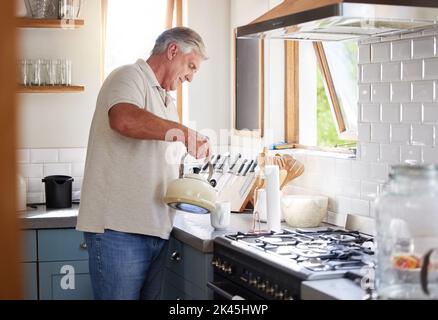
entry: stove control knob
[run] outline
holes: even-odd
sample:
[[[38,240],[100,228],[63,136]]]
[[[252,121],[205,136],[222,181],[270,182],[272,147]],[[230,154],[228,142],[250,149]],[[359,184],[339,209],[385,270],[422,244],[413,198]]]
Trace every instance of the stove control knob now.
[[[290,294],[289,296],[288,290],[284,290],[283,293],[284,291],[284,298],[282,299],[287,300],[294,300],[292,296]]]
[[[216,258],[212,259],[212,260],[211,264],[215,267],[217,267],[220,260],[218,259],[220,258]]]
[[[258,285],[257,284],[257,280],[252,274],[251,272],[249,275],[249,285],[254,286]]]
[[[266,285],[266,291],[265,289],[266,294],[271,295],[273,295],[275,291],[274,287],[269,284],[269,282],[267,282]]]
[[[226,273],[230,275],[232,274],[232,268],[229,264],[228,266],[225,266],[224,271]]]
[[[275,285],[274,288],[275,293],[274,294],[274,298],[280,300],[282,300],[284,298],[284,294],[282,290],[279,289],[277,285]]]
[[[266,288],[266,283],[261,281],[259,283],[258,281],[257,287],[258,289],[263,290]]]

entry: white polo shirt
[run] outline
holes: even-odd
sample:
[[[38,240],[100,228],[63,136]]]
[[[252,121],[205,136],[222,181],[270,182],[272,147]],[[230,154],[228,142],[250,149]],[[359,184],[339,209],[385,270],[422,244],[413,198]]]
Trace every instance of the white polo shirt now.
[[[123,136],[110,128],[108,113],[111,107],[119,103],[129,103],[146,110],[162,118],[178,122],[178,114],[172,99],[159,84],[153,71],[144,60],[139,59],[136,63],[120,67],[112,72],[105,80],[99,93],[90,131],[78,219],[76,229],[82,231],[102,233],[105,229],[156,236],[168,240],[172,228],[175,211],[167,206],[163,201],[169,181],[178,178],[178,165],[186,147],[180,142],[167,142],[155,140],[141,140]],[[167,105],[163,104],[166,99]]]

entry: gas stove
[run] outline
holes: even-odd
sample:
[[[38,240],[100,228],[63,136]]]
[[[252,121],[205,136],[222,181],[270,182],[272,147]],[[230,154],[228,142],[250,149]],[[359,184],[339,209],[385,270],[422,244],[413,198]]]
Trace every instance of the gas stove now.
[[[212,262],[214,269],[214,281],[208,285],[215,293],[215,299],[241,297],[247,299],[300,299],[300,283],[305,280],[317,280],[344,277],[347,272],[364,272],[373,266],[374,244],[371,236],[355,231],[347,231],[342,229],[321,227],[305,229],[284,229],[280,232],[254,233],[244,233],[240,232],[216,238],[214,242],[214,256]]]

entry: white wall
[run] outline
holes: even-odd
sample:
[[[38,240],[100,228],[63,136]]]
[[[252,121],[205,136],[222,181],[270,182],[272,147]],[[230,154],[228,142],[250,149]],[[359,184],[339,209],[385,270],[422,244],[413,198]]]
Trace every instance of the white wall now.
[[[212,129],[218,136],[221,129],[229,129],[229,100],[230,92],[229,83],[230,75],[228,65],[229,67],[230,58],[228,54],[229,50],[230,0],[213,1],[197,0],[186,0],[185,5],[186,13],[185,24],[199,33],[205,42],[208,57],[210,58],[202,63],[200,71],[196,74],[192,83],[188,84],[186,90],[188,95],[184,107],[188,109],[188,125],[199,130]]]
[[[357,159],[343,159],[327,153],[318,153],[301,150],[292,151],[296,158],[305,164],[305,173],[287,187],[287,193],[297,193],[324,194],[330,197],[329,204],[330,214],[328,218],[329,222],[342,224],[346,214],[374,217],[374,200],[378,196],[387,180],[391,165],[410,163],[425,164],[438,164],[438,149],[436,135],[438,127],[438,100],[436,89],[438,82],[438,57],[436,43],[438,32],[438,28],[418,33],[405,34],[401,36],[386,38],[377,38],[364,41],[359,45],[359,91],[358,148],[359,154]]]
[[[84,1],[84,6],[81,10],[85,23],[83,27],[75,30],[53,29],[19,29],[19,57],[24,58],[68,58],[72,60],[72,83],[84,85],[86,90],[81,93],[39,94],[18,94],[19,107],[18,118],[19,137],[18,148],[42,148],[83,147],[87,145],[89,129],[100,84],[100,1],[94,0],[92,1]]]

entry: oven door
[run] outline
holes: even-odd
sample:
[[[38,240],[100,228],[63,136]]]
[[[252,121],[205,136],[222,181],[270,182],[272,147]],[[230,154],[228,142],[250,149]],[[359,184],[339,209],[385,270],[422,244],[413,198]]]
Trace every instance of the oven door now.
[[[239,286],[233,282],[216,274],[213,282],[208,282],[207,287],[213,291],[215,301],[216,300],[259,300],[263,299],[263,298],[243,287]]]

